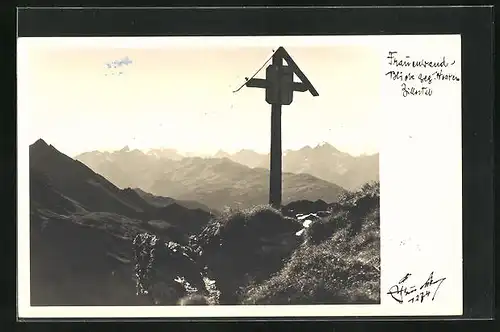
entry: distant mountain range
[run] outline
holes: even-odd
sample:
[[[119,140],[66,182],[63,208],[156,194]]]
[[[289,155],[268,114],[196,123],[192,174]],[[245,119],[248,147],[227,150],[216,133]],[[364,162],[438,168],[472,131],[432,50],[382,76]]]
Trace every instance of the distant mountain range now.
[[[379,154],[355,156],[340,151],[328,143],[322,143],[314,147],[306,146],[298,150],[286,150],[283,154],[283,171],[297,174],[304,173],[312,175],[316,177],[336,184],[344,188],[351,190],[358,188],[362,185],[367,182],[379,180]],[[263,154],[247,149],[232,154],[221,150],[217,152],[214,156],[220,158],[224,157],[253,168],[256,167],[269,169],[269,154]]]
[[[152,232],[161,236],[167,241],[187,243],[189,234],[197,234],[207,224],[211,217],[210,213],[199,209],[188,209],[174,199],[149,196],[129,188],[120,189],[82,163],[63,154],[42,140],[38,140],[30,148],[30,215],[31,295],[32,305],[56,305],[61,304],[72,305],[140,305],[140,298],[134,295],[135,286],[131,243],[135,235],[142,232]],[[181,276],[184,271],[177,271]]]
[[[174,158],[162,157],[157,153],[145,152],[125,148],[114,152],[103,152],[95,151],[82,154],[75,158],[80,161],[122,188],[128,187],[139,188],[154,195],[172,197],[180,202],[191,201],[196,201],[212,209],[221,210],[227,207],[250,207],[255,205],[268,203],[269,169],[257,167],[250,167],[221,156],[210,158],[194,157]],[[340,194],[344,189],[333,183],[318,178],[309,174],[295,174],[284,171],[283,176],[283,204],[302,199],[313,200],[321,199],[328,202],[335,202]],[[244,151],[236,155],[242,159],[249,155],[247,162],[251,160],[252,151]]]
[[[224,151],[220,150],[213,156],[216,158],[227,158],[233,161],[247,166],[253,168],[257,167],[269,169],[269,154],[261,154],[249,149],[243,149],[235,153],[228,153]]]
[[[210,207],[220,210],[227,206],[245,208],[256,205],[268,203],[269,187],[269,171],[262,168],[252,168],[235,162],[226,158],[185,158],[174,165],[169,165],[148,190],[162,196],[170,196],[180,200],[198,201]],[[343,189],[335,184],[317,178],[308,174],[301,174],[283,173],[283,204],[302,199],[313,200],[322,199],[328,202],[335,202]]]
[[[349,190],[355,190],[368,181],[379,181],[379,154],[355,156],[340,151],[328,143],[322,143],[314,147],[306,146],[298,150],[287,150],[283,152],[283,171],[298,174],[304,173],[335,184]],[[107,161],[112,161],[118,163],[133,163],[129,167],[141,169],[141,165],[134,165],[139,158],[143,160],[148,159],[147,165],[153,165],[153,175],[158,168],[163,169],[168,160],[179,161],[186,157],[196,157],[192,153],[186,154],[173,149],[152,149],[146,152],[135,149],[131,150],[126,146],[121,150],[113,152],[105,152],[95,151],[83,153],[75,157],[91,167],[111,176],[115,179],[122,177],[117,183],[126,186],[134,186],[131,182],[127,183],[124,174],[120,175],[121,171],[117,169],[106,171],[106,167],[112,167]],[[260,168],[269,169],[269,154],[263,154],[247,149],[232,153],[220,150],[212,156],[199,156],[205,158],[227,158],[237,163],[253,168]],[[145,179],[141,183],[146,188],[150,188],[156,179]],[[117,152],[128,152],[127,156]],[[146,178],[150,175],[142,174]]]

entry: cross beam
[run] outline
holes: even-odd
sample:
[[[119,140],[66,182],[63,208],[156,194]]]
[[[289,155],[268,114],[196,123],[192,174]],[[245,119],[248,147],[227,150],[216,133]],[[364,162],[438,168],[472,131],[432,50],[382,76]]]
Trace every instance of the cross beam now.
[[[270,85],[268,81],[264,79],[252,78],[246,84],[247,87],[268,88]],[[303,92],[308,91],[308,87],[303,83],[299,82],[292,82],[292,90],[295,91]]]

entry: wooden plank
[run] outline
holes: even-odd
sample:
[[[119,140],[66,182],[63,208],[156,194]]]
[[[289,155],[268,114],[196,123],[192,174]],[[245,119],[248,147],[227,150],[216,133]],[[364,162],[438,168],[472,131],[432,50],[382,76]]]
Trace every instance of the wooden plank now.
[[[319,94],[312,84],[309,80],[294,61],[288,53],[284,48],[280,46],[276,53],[280,53],[279,54],[287,63],[293,69],[295,73],[302,82],[306,87],[309,92],[314,96],[319,96]]]
[[[269,84],[267,80],[265,79],[253,78],[249,80],[244,84],[248,87],[265,88],[269,85]]]
[[[304,84],[299,82],[293,82],[293,91],[304,92],[308,91],[308,89],[307,85]]]

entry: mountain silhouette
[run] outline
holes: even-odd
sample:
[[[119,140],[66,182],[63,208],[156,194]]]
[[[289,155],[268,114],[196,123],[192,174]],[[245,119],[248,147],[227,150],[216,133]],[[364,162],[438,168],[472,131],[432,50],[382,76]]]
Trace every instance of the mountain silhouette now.
[[[82,163],[67,156],[41,139],[30,146],[30,231],[31,297],[32,305],[135,305],[150,304],[135,295],[134,260],[132,249],[132,241],[137,234],[147,232],[156,234],[166,241],[183,244],[188,243],[190,234],[197,234],[207,224],[211,217],[210,213],[200,209],[190,210],[173,200],[168,205],[156,206],[149,203],[131,188],[119,189],[104,177],[96,173]],[[180,276],[193,274],[170,265],[170,272]]]
[[[181,200],[194,200],[217,210],[221,209],[220,201],[225,201],[225,204],[240,206],[241,199],[248,198],[260,204],[267,200],[267,191],[264,176],[268,176],[269,164],[269,155],[259,153],[246,148],[233,154],[220,150],[211,157],[181,157],[177,150],[173,156],[146,153],[139,151],[92,152],[84,153],[75,157],[97,172],[105,176],[120,188],[133,187],[158,195],[174,197]],[[352,191],[367,182],[379,180],[379,154],[354,156],[339,150],[328,143],[321,143],[314,147],[306,146],[297,150],[286,150],[283,154],[283,198],[292,200],[305,199],[312,200],[321,199],[333,201],[331,196],[313,195],[315,185],[320,179]],[[296,177],[301,181],[295,181],[294,176],[286,173],[301,174],[310,174],[310,189],[306,190],[305,176]],[[296,195],[291,187],[297,189],[299,183],[308,194],[307,198]],[[214,160],[225,158],[233,163],[214,167]],[[243,192],[251,188],[258,190],[253,194],[262,198],[247,197]],[[238,179],[239,186],[235,187],[226,180]],[[190,173],[178,169],[181,165],[194,170]],[[189,190],[200,189],[199,195],[188,194]],[[236,165],[234,163],[240,164],[254,170],[254,172]],[[214,185],[220,180],[220,186]],[[172,176],[174,169],[177,175]],[[256,180],[259,185],[251,182]],[[321,186],[327,186],[323,182]]]
[[[328,143],[324,142],[314,147],[309,146],[305,146],[297,150],[286,150],[283,154],[283,171],[296,174],[303,173],[309,174],[313,176],[336,184],[344,188],[351,190],[355,189],[367,182],[379,180],[379,154],[365,155],[355,157],[347,153],[341,151]],[[242,152],[231,154],[225,153],[226,157],[236,162],[252,167],[269,169],[269,154],[261,154],[248,150],[242,150]],[[223,155],[224,151],[219,151],[219,155]]]
[[[195,201],[183,200],[176,200],[172,198],[168,197],[161,196],[157,196],[150,193],[146,192],[139,188],[134,188],[134,192],[135,191],[146,201],[150,204],[156,206],[160,207],[164,207],[168,206],[172,204],[177,204],[186,208],[191,209],[200,209],[204,211],[209,212],[215,215],[219,214],[219,211],[215,210],[216,209],[211,209],[205,205]]]
[[[96,172],[104,176],[115,185],[121,188],[140,188],[146,191],[158,179],[158,174],[162,173],[164,168],[168,168],[170,164],[174,164],[177,162],[169,157],[167,158],[156,152],[151,153],[147,153],[137,150],[130,151],[122,149],[114,152],[105,152],[95,151],[83,153],[74,158],[90,167]]]
[[[214,155],[215,158],[227,158],[231,156],[232,155],[222,150],[218,150]]]
[[[226,206],[243,208],[263,204],[267,204],[269,192],[269,169],[257,167],[253,168],[234,161],[227,157],[216,158],[186,157],[179,160],[153,158],[145,153],[138,152],[132,155],[132,152],[115,151],[109,154],[97,152],[82,154],[76,157],[97,172],[105,176],[118,186],[139,188],[154,195],[165,196],[175,198],[179,202],[194,201],[221,212]],[[283,204],[296,200],[305,199],[314,201],[320,199],[333,203],[344,189],[337,185],[308,174],[294,174],[284,171],[283,176]],[[253,151],[241,150],[238,155],[240,158],[255,155]]]
[[[197,232],[210,215],[207,208],[195,202],[187,202],[195,207],[191,209],[183,207],[183,203],[167,197],[156,197],[165,201],[170,201],[170,204],[154,205],[143,198],[147,194],[141,191],[142,197],[137,191],[129,187],[120,189],[107,179],[79,161],[73,159],[58,151],[54,146],[46,144],[43,140],[39,140],[30,146],[30,172],[39,178],[43,177],[61,194],[82,206],[86,211],[114,213],[141,220],[160,219],[167,219],[188,233]],[[179,205],[184,213],[181,219],[171,218],[168,207],[175,204]],[[140,151],[134,150],[126,153],[137,153],[143,155]]]
[[[229,155],[226,157],[236,162],[247,166],[253,168],[257,167],[261,167],[269,162],[269,156],[266,154],[261,154],[249,149],[243,149],[235,153]]]
[[[176,197],[177,199],[197,201],[219,210],[223,210],[226,206],[233,207],[246,208],[256,205],[267,204],[269,192],[269,171],[261,168],[252,168],[235,162],[227,158],[220,159],[216,158],[184,158],[175,167],[164,171],[161,177],[151,186],[151,192],[164,196]],[[336,201],[343,189],[335,184],[319,179],[307,174],[301,174],[283,173],[283,202],[286,203],[300,199],[314,200],[321,199],[331,202]]]
[[[179,160],[183,158],[184,158],[184,156],[174,149],[169,149],[162,148],[158,149],[152,149],[147,152],[148,155],[152,155],[163,159],[165,158],[175,160]]]

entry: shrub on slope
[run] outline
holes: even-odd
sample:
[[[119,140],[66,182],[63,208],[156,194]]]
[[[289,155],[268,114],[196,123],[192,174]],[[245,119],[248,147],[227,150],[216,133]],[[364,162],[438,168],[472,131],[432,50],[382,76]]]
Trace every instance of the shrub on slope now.
[[[263,283],[249,287],[245,291],[243,304],[326,304],[349,303],[378,303],[380,298],[379,291],[380,284],[379,201],[379,183],[372,183],[364,186],[355,192],[345,194],[340,201],[340,208],[332,212],[331,216],[324,220],[312,223],[305,233],[306,240],[293,254],[282,270]]]
[[[259,206],[244,210],[227,210],[219,216],[213,219],[196,240],[200,256],[200,263],[207,266],[209,276],[216,280],[221,293],[220,301],[224,304],[237,304],[240,300],[239,295],[241,288],[252,282],[262,282],[281,269],[285,261],[298,245],[298,239],[294,234],[302,227],[296,220],[283,216],[279,211],[268,206]]]
[[[154,234],[146,233],[141,233],[136,235],[133,241],[134,260],[135,264],[136,294],[148,298],[151,304],[171,305],[176,304],[179,299],[185,296],[195,293],[202,295],[206,295],[206,290],[202,277],[200,268],[192,258],[192,253],[189,247],[182,246],[171,241],[164,242]]]

